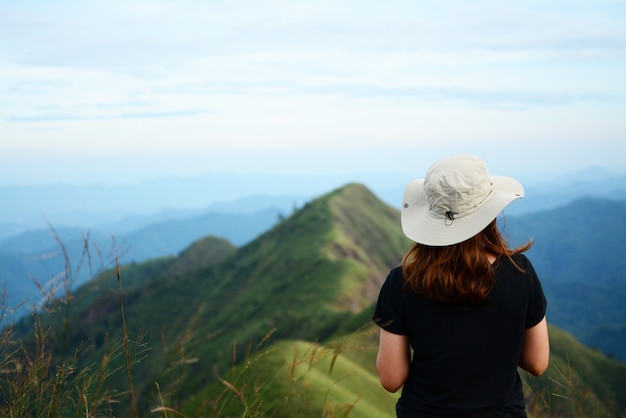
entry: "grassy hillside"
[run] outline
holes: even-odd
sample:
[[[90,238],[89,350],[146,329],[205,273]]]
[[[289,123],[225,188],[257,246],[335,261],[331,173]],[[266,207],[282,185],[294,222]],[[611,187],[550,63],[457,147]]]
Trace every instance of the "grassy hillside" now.
[[[27,399],[26,405],[52,405],[65,416],[84,416],[85,409],[102,416],[147,416],[154,413],[175,417],[178,410],[189,416],[256,416],[383,416],[383,409],[392,416],[395,396],[384,393],[375,376],[376,329],[369,320],[380,285],[390,267],[396,265],[409,244],[400,231],[398,212],[383,203],[362,185],[350,184],[313,201],[252,242],[237,249],[221,239],[209,238],[196,243],[177,257],[169,257],[107,271],[74,294],[71,299],[48,306],[51,313],[34,322],[23,321],[1,336],[0,369],[12,371],[0,377],[3,400]],[[624,365],[585,348],[554,328],[553,333],[553,364],[547,377],[528,380],[529,399],[537,417],[549,410],[555,416],[572,416],[571,402],[591,405],[599,411],[624,411]],[[573,378],[563,384],[560,366],[570,364]],[[29,357],[18,355],[25,346]],[[572,392],[554,392],[572,386]],[[583,397],[578,399],[578,388],[583,388]]]
[[[186,416],[217,416],[334,417],[344,416],[377,418],[395,416],[395,403],[399,394],[391,394],[383,390],[372,367],[375,351],[373,327],[324,344],[304,341],[284,340],[266,347],[259,347],[241,364],[222,377],[222,380],[208,387],[186,406],[184,410]]]

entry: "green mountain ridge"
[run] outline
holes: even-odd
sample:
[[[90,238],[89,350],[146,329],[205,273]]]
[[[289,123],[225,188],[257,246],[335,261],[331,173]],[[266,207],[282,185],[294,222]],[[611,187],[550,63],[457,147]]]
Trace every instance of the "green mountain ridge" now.
[[[349,184],[310,202],[249,244],[236,248],[215,237],[206,237],[177,256],[119,267],[125,315],[130,342],[135,398],[140,416],[147,416],[161,405],[182,410],[186,416],[241,416],[241,409],[267,416],[292,416],[284,413],[287,400],[294,411],[305,411],[307,416],[333,416],[349,412],[350,416],[372,416],[368,398],[374,398],[393,416],[394,395],[387,394],[378,384],[374,368],[376,329],[370,321],[374,300],[388,270],[398,264],[409,244],[399,228],[399,212],[381,201],[361,184]],[[66,344],[53,345],[55,364],[62,364],[62,352],[73,353],[80,347],[89,348],[77,361],[76,368],[95,367],[105,356],[114,373],[107,383],[120,394],[129,387],[122,355],[110,355],[113,346],[123,340],[117,272],[108,270],[72,295],[69,318],[64,316],[66,305],[60,304],[60,310],[41,320],[52,328],[58,341],[64,337],[63,323],[69,324]],[[524,374],[530,400],[546,395],[549,402],[538,402],[533,416],[566,415],[575,412],[577,400],[553,399],[552,393],[562,393],[560,367],[569,363],[574,377],[563,385],[586,393],[584,408],[590,403],[599,413],[621,413],[626,410],[625,382],[626,366],[581,345],[554,328],[552,365],[546,378],[531,379]],[[32,340],[29,322],[25,319],[15,326],[28,346]],[[108,405],[118,417],[131,416],[127,401]]]

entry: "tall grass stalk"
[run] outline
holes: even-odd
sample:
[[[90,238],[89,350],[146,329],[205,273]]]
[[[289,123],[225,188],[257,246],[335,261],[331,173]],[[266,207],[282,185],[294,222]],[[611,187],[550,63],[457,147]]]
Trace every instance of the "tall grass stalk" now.
[[[116,273],[119,295],[121,316],[123,327],[123,337],[125,353],[129,393],[129,399],[131,418],[138,417],[137,407],[135,401],[135,392],[133,383],[132,372],[131,355],[129,345],[129,339],[127,329],[124,307],[119,260],[120,259],[116,258]]]

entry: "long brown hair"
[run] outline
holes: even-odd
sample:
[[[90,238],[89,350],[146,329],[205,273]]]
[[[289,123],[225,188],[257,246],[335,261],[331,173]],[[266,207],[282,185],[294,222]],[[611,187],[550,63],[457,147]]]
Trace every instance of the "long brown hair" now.
[[[532,241],[513,249],[509,248],[494,219],[489,225],[478,234],[467,240],[454,245],[438,247],[415,243],[403,258],[402,269],[408,285],[417,293],[431,300],[446,303],[476,303],[483,302],[493,287],[495,274],[489,257],[507,257],[519,270],[523,271],[512,259],[512,255],[528,250],[532,245]]]

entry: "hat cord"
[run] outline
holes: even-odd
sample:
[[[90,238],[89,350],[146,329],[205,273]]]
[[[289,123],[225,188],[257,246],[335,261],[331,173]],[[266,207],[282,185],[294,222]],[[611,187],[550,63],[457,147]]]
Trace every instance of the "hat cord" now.
[[[455,214],[451,211],[446,211],[445,215],[446,217],[445,225],[447,226],[451,226],[454,220],[454,216]]]

